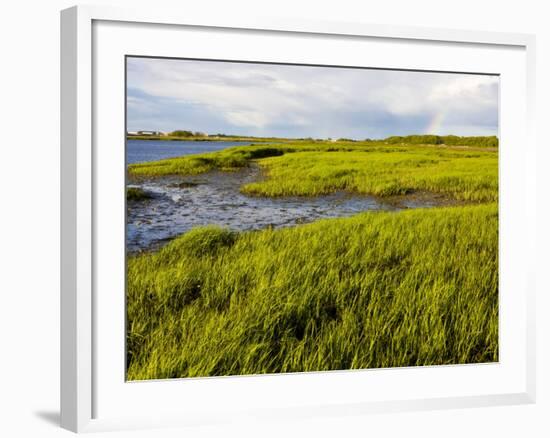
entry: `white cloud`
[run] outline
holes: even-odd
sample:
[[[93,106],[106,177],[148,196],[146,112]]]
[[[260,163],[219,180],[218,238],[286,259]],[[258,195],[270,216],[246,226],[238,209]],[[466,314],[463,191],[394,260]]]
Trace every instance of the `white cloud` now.
[[[326,132],[327,126],[318,126],[323,122],[341,135],[351,129],[368,137],[368,124],[364,119],[375,120],[380,125],[385,119],[388,124],[384,132],[390,132],[402,129],[420,132],[425,128],[422,121],[444,111],[447,119],[463,130],[466,125],[469,132],[475,132],[479,124],[479,131],[487,132],[489,120],[496,121],[498,94],[498,78],[491,76],[315,67],[139,58],[129,58],[128,63],[128,87],[152,98],[164,99],[181,104],[198,106],[235,127],[249,128],[266,134],[274,126],[280,127],[287,126],[288,132],[303,129],[304,133],[309,129],[310,135],[317,136],[316,132]],[[147,103],[133,99],[128,102],[134,109]],[[417,126],[411,125],[411,120],[417,120]],[[355,120],[356,126],[350,126],[351,120]]]

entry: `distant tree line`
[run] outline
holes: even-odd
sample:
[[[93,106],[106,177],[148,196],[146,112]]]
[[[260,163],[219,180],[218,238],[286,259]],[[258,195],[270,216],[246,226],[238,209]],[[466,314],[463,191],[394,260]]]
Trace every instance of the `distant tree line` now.
[[[176,130],[171,132],[168,135],[176,137],[204,137],[208,135],[202,132],[195,132],[188,130]]]
[[[491,147],[498,147],[498,138],[495,136],[472,136],[466,137],[451,135],[444,136],[432,135],[411,135],[407,136],[392,136],[385,139],[383,141],[390,144],[398,144],[402,143],[407,144],[428,144],[435,145],[464,146]]]
[[[218,133],[212,136],[218,137],[235,138],[246,137],[243,135],[234,135],[228,134]]]

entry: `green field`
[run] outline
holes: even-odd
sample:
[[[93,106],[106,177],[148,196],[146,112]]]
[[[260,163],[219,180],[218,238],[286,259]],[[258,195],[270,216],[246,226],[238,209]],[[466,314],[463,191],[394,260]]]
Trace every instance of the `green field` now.
[[[173,240],[160,251],[128,257],[127,311],[128,321],[128,380],[185,377],[489,362],[498,360],[498,155],[496,148],[451,146],[386,144],[382,142],[297,142],[277,145],[259,145],[231,148],[222,151],[129,166],[129,177],[196,174],[213,170],[234,171],[255,163],[264,170],[262,180],[242,187],[242,192],[257,196],[312,196],[341,190],[379,196],[413,196],[419,192],[438,193],[460,202],[460,206],[363,213],[350,218],[329,219],[278,230],[269,229],[237,233],[213,227],[197,228]]]

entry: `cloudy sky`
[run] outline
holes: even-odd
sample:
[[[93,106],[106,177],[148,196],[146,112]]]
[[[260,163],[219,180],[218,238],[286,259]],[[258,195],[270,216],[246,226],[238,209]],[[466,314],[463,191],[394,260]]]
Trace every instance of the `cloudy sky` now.
[[[319,67],[142,58],[127,58],[127,127],[129,131],[144,130],[172,131],[178,129],[216,133],[252,135],[259,136],[334,138],[381,138],[389,136],[414,134],[497,135],[498,125],[498,77],[494,76]]]

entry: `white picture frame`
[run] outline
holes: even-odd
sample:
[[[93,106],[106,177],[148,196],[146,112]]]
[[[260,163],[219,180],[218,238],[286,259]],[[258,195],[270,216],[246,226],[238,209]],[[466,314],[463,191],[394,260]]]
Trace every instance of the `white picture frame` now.
[[[534,283],[535,200],[534,81],[535,38],[531,35],[376,25],[371,24],[244,18],[227,22],[223,17],[190,15],[188,11],[134,10],[79,5],[61,12],[61,423],[62,427],[76,432],[198,424],[213,424],[238,418],[285,419],[326,415],[336,415],[529,403],[535,402],[535,334]],[[438,54],[429,61],[391,61],[379,54],[379,65],[391,68],[407,68],[434,71],[477,71],[504,75],[505,91],[501,101],[501,122],[504,127],[500,169],[501,199],[500,206],[501,270],[501,287],[516,293],[503,292],[501,303],[501,342],[505,348],[499,364],[415,368],[411,370],[368,370],[360,372],[302,373],[280,376],[260,376],[126,383],[119,370],[123,358],[119,357],[124,331],[112,342],[104,335],[124,328],[124,316],[118,312],[123,301],[119,295],[108,313],[104,307],[110,298],[102,294],[108,286],[123,297],[124,291],[114,286],[124,273],[119,271],[121,254],[114,242],[120,242],[120,222],[115,221],[118,234],[109,235],[109,218],[102,216],[100,204],[123,208],[123,184],[110,199],[104,187],[119,187],[125,173],[116,165],[121,153],[118,147],[97,154],[97,148],[112,138],[125,138],[120,116],[124,101],[117,101],[125,77],[119,75],[122,55],[145,54],[184,57],[185,53],[167,43],[180,33],[191,38],[195,31],[205,42],[194,46],[190,57],[216,58],[216,49],[208,49],[208,38],[233,35],[235,43],[226,53],[225,59],[280,60],[299,62],[301,52],[280,54],[269,43],[278,39],[309,40],[313,64],[350,65],[342,56],[325,50],[315,58],[315,40],[334,41],[335,48],[369,43],[374,51],[378,43],[404,54],[404,44],[420,57]],[[412,380],[420,382],[433,380],[433,389],[405,391],[403,382]],[[284,399],[289,387],[299,387],[305,395],[291,402]],[[154,401],[164,393],[169,401],[180,395],[183,404],[163,405]],[[376,395],[352,394],[349,389],[363,385]],[[219,395],[217,404],[199,398],[201,394]],[[106,250],[117,254],[113,264],[103,256]],[[227,393],[243,393],[230,405]],[[523,137],[520,149],[505,146]],[[456,388],[450,392],[444,383],[454,379]],[[243,42],[257,39],[262,41],[244,48]],[[463,51],[455,60],[444,54]],[[480,383],[476,392],[466,382]],[[139,39],[147,28],[147,38]],[[105,263],[113,268],[109,275]]]

